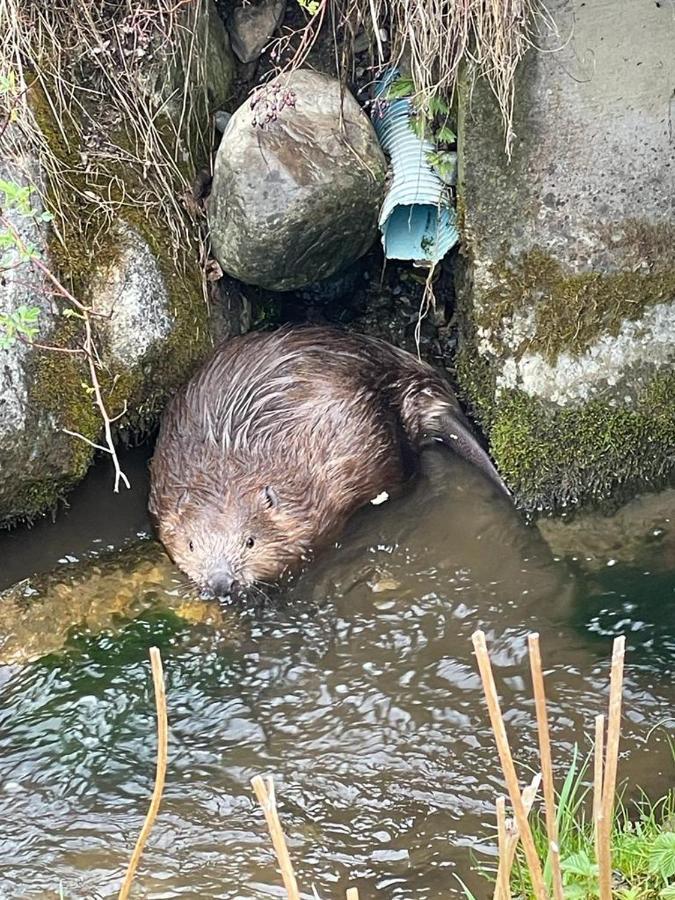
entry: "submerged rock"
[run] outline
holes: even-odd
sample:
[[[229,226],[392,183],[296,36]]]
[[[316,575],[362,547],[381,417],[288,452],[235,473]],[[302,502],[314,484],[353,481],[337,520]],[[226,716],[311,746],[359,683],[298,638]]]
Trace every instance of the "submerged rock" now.
[[[630,0],[622,0],[611,18],[594,5],[558,0],[551,6],[559,34],[545,33],[536,40],[552,52],[529,52],[517,79],[513,156],[510,165],[504,154],[499,112],[487,86],[479,82],[472,94],[467,84],[461,103],[460,149],[462,158],[459,198],[464,214],[464,278],[460,283],[459,311],[461,342],[458,373],[464,389],[490,435],[493,454],[504,477],[527,506],[543,508],[623,496],[644,485],[662,483],[675,467],[675,222],[673,215],[675,160],[666,111],[672,91],[673,23],[666,9],[654,3],[644,17]]]
[[[241,106],[229,121],[217,154],[208,213],[213,252],[224,270],[244,282],[279,291],[298,289],[326,278],[365,254],[374,240],[387,167],[370,121],[347,90],[343,92],[337,80],[306,70],[300,70],[272,84]]]
[[[123,550],[58,568],[49,574],[28,579],[0,593],[0,665],[24,663],[64,649],[72,631],[95,635],[104,631],[119,631],[130,621],[150,611],[170,612],[187,622],[208,624],[217,628],[236,629],[235,616],[231,616],[216,602],[207,602],[198,598],[155,541],[143,540]]]
[[[542,518],[537,523],[538,529],[556,556],[574,559],[580,567],[590,571],[601,571],[618,563],[628,566],[639,566],[652,572],[669,572],[675,567],[675,488],[663,492],[636,497],[609,517],[594,511],[576,515],[570,520],[559,518]]]

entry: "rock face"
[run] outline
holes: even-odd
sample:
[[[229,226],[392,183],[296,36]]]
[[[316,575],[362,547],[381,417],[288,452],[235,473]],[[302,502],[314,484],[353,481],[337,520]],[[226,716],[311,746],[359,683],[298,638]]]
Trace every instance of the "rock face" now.
[[[212,347],[211,323],[198,256],[196,226],[172,206],[151,205],[164,191],[179,196],[199,157],[198,131],[209,133],[208,111],[228,100],[234,67],[229,40],[210,0],[199,0],[187,9],[190,19],[177,24],[171,40],[151,42],[138,60],[130,56],[120,77],[121,90],[132,101],[141,94],[142,108],[162,119],[163,133],[174,135],[171,159],[162,158],[156,132],[147,131],[148,144],[132,142],[127,151],[119,147],[138,122],[123,122],[124,110],[114,106],[115,96],[92,102],[83,116],[80,101],[58,122],[49,74],[17,96],[17,122],[3,132],[0,178],[14,185],[34,189],[27,209],[7,207],[6,216],[25,242],[81,303],[91,308],[99,378],[108,414],[121,432],[142,433],[152,427],[172,391],[184,381]],[[102,420],[91,393],[89,368],[80,350],[84,344],[83,324],[69,303],[30,261],[0,250],[0,313],[13,315],[20,306],[38,309],[39,342],[61,349],[41,349],[19,340],[0,352],[0,527],[45,512],[86,473],[95,452],[90,442],[101,442]],[[239,330],[242,319],[239,297],[233,295],[229,307],[219,314],[216,331],[219,337]],[[53,227],[40,219],[45,201],[55,215]],[[179,84],[185,85],[186,112],[173,94]],[[113,49],[103,65],[117,64]],[[166,175],[151,180],[160,168]]]
[[[370,248],[376,232],[378,211],[382,200],[386,164],[371,124],[349,92],[342,94],[338,81],[310,71],[300,70],[288,76],[253,103],[247,102],[236,111],[226,129],[217,154],[208,212],[213,251],[224,271],[247,283],[279,291],[297,289],[326,278],[363,255]]]
[[[159,351],[171,333],[175,320],[169,295],[158,264],[147,243],[137,231],[123,223],[118,223],[115,229],[116,253],[92,274],[91,291],[91,305],[96,314],[102,316],[95,323],[104,356],[122,366],[132,367],[147,361],[153,353]]]
[[[240,62],[245,64],[256,61],[283,19],[286,8],[286,0],[262,0],[255,5],[251,4],[237,7],[233,10],[229,19],[229,30],[233,50]]]
[[[499,468],[527,505],[548,507],[586,499],[601,499],[666,479],[675,464],[675,378],[672,367],[675,356],[675,150],[668,122],[675,71],[675,22],[663,3],[638,9],[630,0],[609,3],[557,0],[550,7],[560,33],[542,36],[552,53],[529,53],[518,79],[512,164],[505,159],[499,114],[485,86],[479,84],[471,99],[467,89],[461,106],[459,203],[464,215],[464,269],[460,287],[461,350],[458,368],[461,382],[489,434]]]
[[[35,380],[35,350],[18,340],[12,346],[0,350],[0,509],[3,517],[12,518],[24,514],[26,507],[40,490],[39,485],[43,479],[61,481],[68,478],[70,471],[69,437],[55,430],[53,417],[48,409],[37,407],[31,403],[32,386]],[[2,253],[2,277],[0,281],[0,313],[11,316],[22,306],[39,308],[37,340],[48,340],[57,320],[58,311],[43,277],[36,271],[21,265],[18,249],[12,249]],[[13,161],[0,159],[0,178],[24,188],[41,184],[41,174],[32,152],[27,149],[22,153],[16,146]],[[10,208],[3,213],[23,243],[48,258],[46,239],[47,226]],[[39,198],[35,196],[31,204],[37,216],[44,211]],[[6,133],[7,145],[11,136]]]

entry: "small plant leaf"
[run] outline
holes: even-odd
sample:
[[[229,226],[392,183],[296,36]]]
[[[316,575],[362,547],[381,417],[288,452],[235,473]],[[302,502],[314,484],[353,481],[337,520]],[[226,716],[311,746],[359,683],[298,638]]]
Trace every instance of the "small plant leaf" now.
[[[658,896],[661,900],[675,900],[675,884],[664,887],[660,892]]]
[[[597,878],[598,868],[597,864],[593,862],[584,850],[580,850],[564,859],[561,863],[561,868],[564,873],[568,875],[576,876],[587,879]]]
[[[452,143],[456,141],[456,133],[447,125],[443,125],[435,134],[436,141],[439,143]]]
[[[656,837],[649,851],[649,871],[653,874],[657,875],[667,881],[675,876],[675,832],[663,832]]]
[[[414,93],[414,84],[411,78],[402,76],[395,80],[389,87],[387,93],[387,98],[391,100],[409,97]]]

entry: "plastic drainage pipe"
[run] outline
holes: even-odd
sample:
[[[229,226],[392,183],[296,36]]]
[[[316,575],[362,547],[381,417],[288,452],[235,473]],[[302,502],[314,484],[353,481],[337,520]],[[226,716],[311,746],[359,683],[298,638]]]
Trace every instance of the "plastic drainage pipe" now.
[[[411,128],[411,118],[414,112],[409,98],[386,99],[389,87],[399,76],[398,70],[388,70],[379,80],[375,93],[378,100],[374,105],[373,124],[380,143],[391,162],[393,178],[385,196],[379,219],[382,242],[386,258],[408,260],[430,265],[440,261],[459,240],[454,209],[450,206],[447,185],[428,162],[428,154],[436,149],[430,140],[419,138]]]

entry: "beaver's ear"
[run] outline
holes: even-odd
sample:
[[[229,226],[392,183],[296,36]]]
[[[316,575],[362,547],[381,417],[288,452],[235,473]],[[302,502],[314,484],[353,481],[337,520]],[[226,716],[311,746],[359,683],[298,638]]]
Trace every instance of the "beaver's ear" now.
[[[267,509],[269,509],[277,507],[279,503],[279,499],[277,494],[275,490],[270,486],[266,486],[263,490],[263,501]]]
[[[173,509],[164,512],[161,518],[162,529],[166,532],[175,533],[180,523],[180,516],[189,499],[189,491],[185,489],[180,493]]]

